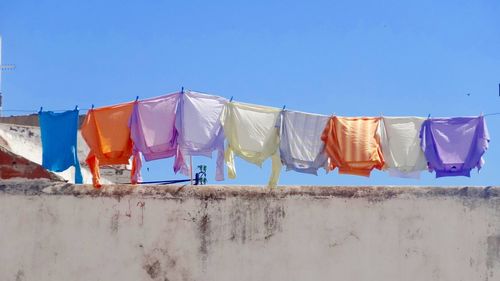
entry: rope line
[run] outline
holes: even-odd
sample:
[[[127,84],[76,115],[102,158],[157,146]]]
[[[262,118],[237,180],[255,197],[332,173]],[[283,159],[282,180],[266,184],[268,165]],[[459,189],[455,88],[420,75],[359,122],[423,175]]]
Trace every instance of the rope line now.
[[[40,110],[35,110],[17,109],[3,109],[2,112],[21,112],[34,113],[38,113],[39,111]],[[497,112],[493,113],[483,114],[483,116],[491,116],[500,115],[500,112]],[[58,109],[56,110],[49,110],[47,111],[58,112],[62,112],[67,111],[72,109]],[[91,109],[92,108],[81,108],[78,110],[83,111],[87,111]]]
[[[3,109],[2,112],[22,112],[33,113],[37,113],[39,112],[39,108],[38,110],[34,110],[18,109]],[[58,109],[56,110],[49,110],[47,111],[58,112],[62,112],[70,110],[71,109]],[[89,108],[81,108],[78,110],[83,111],[87,111],[91,109]]]
[[[38,110],[31,110],[13,109],[8,109],[4,110],[1,110],[1,112],[16,112],[31,113],[36,114],[40,111]],[[484,117],[500,115],[500,112],[495,112],[497,113],[493,113],[483,114]],[[49,110],[47,111],[58,112],[63,112],[69,110],[67,109],[63,109],[65,110],[59,109],[57,110]],[[82,109],[78,109],[81,111],[87,111],[91,109],[89,108],[86,108]],[[2,117],[6,117],[8,116],[4,116]]]
[[[188,179],[184,180],[171,180],[153,181],[139,182],[136,184],[156,184],[165,185],[178,183],[185,182],[189,182],[190,180],[191,179]],[[120,184],[133,184],[130,182],[126,182],[128,183],[117,183]]]

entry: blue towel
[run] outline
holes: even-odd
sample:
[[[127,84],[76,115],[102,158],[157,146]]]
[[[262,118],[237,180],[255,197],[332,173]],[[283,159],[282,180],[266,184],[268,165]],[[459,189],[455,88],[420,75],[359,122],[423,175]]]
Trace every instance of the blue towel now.
[[[83,183],[80,165],[77,154],[77,134],[79,122],[79,111],[76,109],[60,113],[56,113],[49,111],[39,112],[39,122],[41,130],[42,150],[42,166],[47,169],[52,171],[59,172],[66,170],[71,166],[75,166],[75,183],[79,184]]]

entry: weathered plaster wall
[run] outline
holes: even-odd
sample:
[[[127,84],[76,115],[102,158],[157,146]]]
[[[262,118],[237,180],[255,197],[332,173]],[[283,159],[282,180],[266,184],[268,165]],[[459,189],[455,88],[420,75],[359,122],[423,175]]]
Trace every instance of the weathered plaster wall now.
[[[322,187],[284,187],[273,190],[258,187],[226,186],[201,187],[179,186],[106,186],[100,191],[90,187],[40,181],[1,181],[0,189],[0,280],[218,280],[379,280],[383,281],[426,280],[500,280],[500,188]]]

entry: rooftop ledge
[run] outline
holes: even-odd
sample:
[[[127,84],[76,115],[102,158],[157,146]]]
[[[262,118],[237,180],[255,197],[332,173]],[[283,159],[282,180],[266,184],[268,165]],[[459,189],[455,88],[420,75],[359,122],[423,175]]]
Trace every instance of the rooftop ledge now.
[[[111,197],[119,199],[125,196],[148,198],[181,200],[185,199],[222,200],[232,197],[237,197],[245,199],[279,199],[289,197],[311,197],[319,199],[338,198],[354,199],[359,198],[375,202],[398,198],[419,198],[448,197],[487,199],[498,199],[500,195],[500,187],[486,186],[431,187],[411,186],[308,186],[304,185],[292,186],[279,186],[275,189],[262,186],[240,185],[208,185],[202,186],[180,185],[128,185],[122,184],[104,185],[99,190],[90,185],[77,185],[68,183],[45,180],[35,180],[15,179],[13,180],[0,180],[0,195],[14,195],[37,196],[45,195],[49,196],[58,195],[82,197]]]

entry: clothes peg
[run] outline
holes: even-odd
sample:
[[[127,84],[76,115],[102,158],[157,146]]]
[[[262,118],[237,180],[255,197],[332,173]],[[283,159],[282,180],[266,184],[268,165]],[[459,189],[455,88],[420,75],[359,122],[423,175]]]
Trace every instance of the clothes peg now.
[[[44,111],[43,110],[43,107],[40,107],[39,113],[40,112]]]
[[[75,108],[75,110],[79,110],[78,105],[76,105]]]
[[[94,108],[94,104],[92,104],[91,107],[92,111]]]
[[[135,102],[136,101],[137,102],[139,98],[139,96],[136,96]]]
[[[286,107],[286,105],[283,105],[282,111],[284,111]]]
[[[231,103],[233,100],[233,96],[231,96],[230,101]]]
[[[428,119],[430,119],[431,115],[432,114],[428,114]]]
[[[184,92],[184,87],[181,87],[181,94],[185,93]]]

